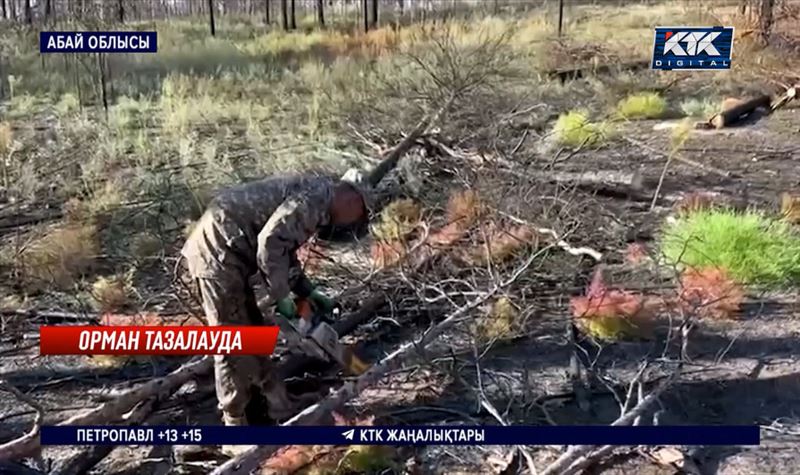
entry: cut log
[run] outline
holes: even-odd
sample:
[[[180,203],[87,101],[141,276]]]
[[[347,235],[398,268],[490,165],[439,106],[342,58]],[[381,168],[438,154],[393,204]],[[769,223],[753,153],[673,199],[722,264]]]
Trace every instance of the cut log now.
[[[711,118],[710,122],[715,128],[719,129],[735,125],[752,116],[757,110],[762,109],[765,111],[770,111],[772,101],[769,95],[763,95],[744,101],[728,101],[728,104],[723,104],[723,110]]]

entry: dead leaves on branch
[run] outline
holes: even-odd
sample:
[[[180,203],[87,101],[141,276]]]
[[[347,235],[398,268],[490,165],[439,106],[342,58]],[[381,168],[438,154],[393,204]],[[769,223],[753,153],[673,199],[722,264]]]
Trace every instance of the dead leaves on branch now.
[[[725,269],[719,267],[687,268],[681,273],[677,292],[663,297],[649,296],[621,289],[609,288],[603,280],[602,269],[598,267],[585,295],[571,298],[570,303],[570,310],[579,327],[588,334],[601,340],[614,340],[631,337],[652,337],[658,311],[674,312],[680,315],[693,315],[700,318],[719,319],[733,319],[739,314],[745,293],[743,287],[733,279]]]
[[[608,288],[603,280],[602,270],[598,267],[584,296],[573,297],[570,302],[570,306],[573,316],[580,327],[591,336],[605,340],[614,340],[629,337],[651,337],[652,329],[655,312],[661,304],[658,300],[624,290]]]
[[[698,269],[690,268],[685,270],[680,277],[680,292],[678,303],[684,312],[695,312],[699,317],[718,319],[728,319],[735,318],[739,313],[744,296],[744,288],[733,280],[725,269],[718,267],[705,267]]]
[[[449,199],[445,214],[446,222],[443,226],[425,235],[410,239],[415,230],[426,227],[418,207],[414,207],[408,200],[399,200],[389,205],[381,214],[381,219],[373,228],[373,235],[376,239],[371,248],[371,257],[374,268],[379,269],[390,267],[402,261],[412,249],[418,249],[420,255],[425,256],[436,250],[450,249],[472,235],[476,237],[474,241],[466,242],[454,252],[454,257],[467,265],[501,264],[517,256],[522,250],[538,245],[539,235],[532,227],[521,224],[510,224],[491,221],[479,224],[486,213],[486,208],[476,191],[464,190],[453,193]]]

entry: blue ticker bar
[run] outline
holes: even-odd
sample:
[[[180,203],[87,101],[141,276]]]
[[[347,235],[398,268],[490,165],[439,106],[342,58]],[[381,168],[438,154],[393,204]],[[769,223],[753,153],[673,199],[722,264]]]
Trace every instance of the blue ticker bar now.
[[[41,428],[41,445],[316,445],[594,445],[760,445],[760,431],[758,426],[369,426],[225,427],[221,426],[46,426]]]

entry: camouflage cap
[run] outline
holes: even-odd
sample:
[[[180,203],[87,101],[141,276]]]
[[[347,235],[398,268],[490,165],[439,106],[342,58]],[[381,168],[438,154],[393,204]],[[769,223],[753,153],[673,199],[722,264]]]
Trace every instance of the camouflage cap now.
[[[340,181],[350,184],[361,196],[367,209],[368,216],[372,214],[373,210],[372,193],[370,192],[370,188],[366,178],[362,171],[356,168],[350,168],[340,179]]]

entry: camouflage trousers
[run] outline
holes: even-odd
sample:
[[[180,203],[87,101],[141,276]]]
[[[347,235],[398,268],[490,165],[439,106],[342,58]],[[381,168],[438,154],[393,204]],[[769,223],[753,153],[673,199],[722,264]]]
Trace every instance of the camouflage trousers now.
[[[268,355],[214,355],[215,369],[216,392],[225,425],[263,424],[290,416],[293,408],[285,387],[283,381],[276,377],[273,363]],[[264,320],[256,304],[255,297],[246,280],[235,272],[216,278],[201,278],[195,279],[202,302],[203,309],[210,325],[264,325]]]

